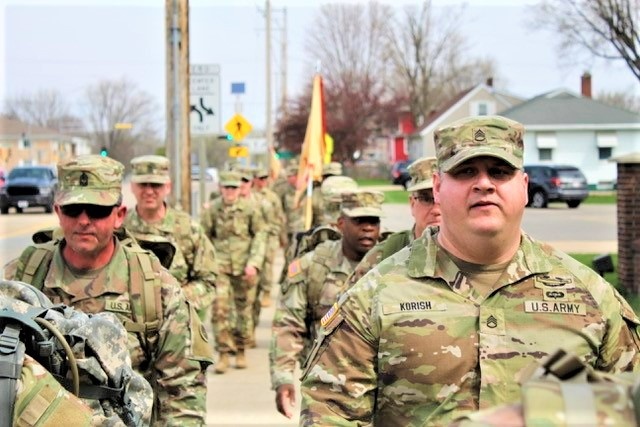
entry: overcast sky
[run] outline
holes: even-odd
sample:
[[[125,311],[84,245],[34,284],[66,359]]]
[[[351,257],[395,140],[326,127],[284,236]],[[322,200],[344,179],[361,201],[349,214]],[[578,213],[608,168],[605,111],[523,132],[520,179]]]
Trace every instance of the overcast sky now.
[[[158,102],[160,119],[164,117],[165,75],[164,48],[164,0],[39,0],[0,0],[0,106],[7,96],[32,92],[38,89],[58,89],[65,95],[77,112],[82,108],[80,101],[86,87],[104,79],[127,78],[152,95]],[[529,97],[560,88],[580,92],[580,76],[586,69],[592,73],[594,95],[603,91],[628,91],[640,95],[640,86],[623,63],[605,63],[595,60],[570,67],[560,66],[552,33],[529,30],[524,21],[531,1],[475,0],[468,5],[460,26],[470,45],[469,55],[495,58],[503,80],[497,80],[496,85],[516,95]],[[222,122],[230,119],[239,100],[243,115],[258,129],[265,124],[265,45],[264,0],[191,0],[190,51],[192,64],[219,64],[221,68]],[[282,8],[287,8],[288,92],[296,95],[312,78],[312,71],[305,67],[304,42],[306,33],[312,26],[320,1],[272,0],[273,18],[272,64],[274,100],[278,98],[280,90]],[[230,93],[231,82],[245,82],[247,92],[238,99]],[[460,4],[454,1],[434,0],[434,5]],[[395,0],[389,4],[415,3]]]

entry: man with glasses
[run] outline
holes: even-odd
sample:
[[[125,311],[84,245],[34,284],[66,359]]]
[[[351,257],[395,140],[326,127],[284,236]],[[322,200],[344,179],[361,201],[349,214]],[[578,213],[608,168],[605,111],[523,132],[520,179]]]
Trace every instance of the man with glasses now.
[[[253,331],[252,308],[252,295],[258,281],[259,273],[264,261],[266,238],[266,231],[262,214],[248,199],[240,197],[241,175],[235,171],[220,172],[220,188],[221,196],[213,201],[210,207],[203,212],[201,221],[206,234],[213,243],[218,257],[219,276],[216,283],[217,297],[214,303],[213,316],[213,326],[217,350],[220,356],[215,368],[216,373],[223,374],[228,370],[230,355],[236,355],[236,369],[243,369],[247,367],[245,349],[250,346]]]
[[[154,425],[200,426],[204,424],[206,412],[206,385],[204,371],[212,361],[211,349],[206,341],[206,334],[194,310],[190,309],[179,284],[154,255],[140,247],[120,230],[126,215],[126,207],[122,205],[122,182],[124,166],[111,158],[95,155],[85,155],[58,164],[59,189],[56,194],[54,208],[59,220],[61,231],[53,234],[63,236],[50,242],[30,246],[5,269],[5,277],[29,283],[39,289],[55,303],[63,303],[88,313],[112,312],[121,320],[129,333],[129,350],[133,368],[145,376],[153,388],[155,398],[153,412]]]
[[[392,234],[368,252],[355,269],[347,282],[347,287],[351,287],[366,273],[383,260],[397,252],[409,244],[415,239],[419,238],[427,227],[440,225],[440,204],[434,201],[433,192],[433,175],[437,170],[437,159],[433,157],[425,157],[415,161],[407,168],[411,178],[406,190],[412,193],[409,197],[410,209],[415,222],[412,229],[398,232]]]
[[[345,281],[360,260],[378,242],[380,231],[380,219],[383,214],[381,207],[384,197],[382,192],[355,189],[342,191],[340,214],[337,223],[337,229],[343,234],[340,240],[326,240],[320,243],[312,250],[289,263],[287,276],[281,287],[273,322],[270,352],[271,387],[276,391],[276,407],[279,412],[289,418],[293,416],[292,409],[295,403],[295,390],[293,376],[296,362],[302,363],[305,359],[320,327],[322,318],[333,306],[344,287]]]
[[[165,199],[171,193],[170,163],[167,157],[156,155],[147,155],[137,157],[131,160],[131,190],[137,201],[135,208],[127,213],[125,220],[125,227],[138,241],[145,241],[154,236],[162,236],[176,248],[169,270],[181,284],[186,298],[195,308],[200,320],[204,322],[215,297],[215,282],[217,270],[215,249],[199,223],[191,218],[189,214],[175,209],[167,205]]]

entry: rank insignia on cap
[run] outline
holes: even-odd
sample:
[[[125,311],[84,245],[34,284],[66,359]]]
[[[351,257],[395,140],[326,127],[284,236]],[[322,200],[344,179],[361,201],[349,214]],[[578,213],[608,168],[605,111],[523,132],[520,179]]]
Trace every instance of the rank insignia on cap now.
[[[79,185],[84,187],[88,186],[88,174],[87,176],[86,172],[82,172],[79,178]]]
[[[322,318],[321,321],[321,326],[324,327],[332,321],[334,317],[338,314],[338,304],[334,303],[332,307],[328,310]]]
[[[474,133],[474,140],[480,142],[485,141],[486,139],[486,137],[483,131],[479,129]]]
[[[300,260],[296,259],[289,264],[288,271],[288,277],[290,278],[295,276],[301,272]]]

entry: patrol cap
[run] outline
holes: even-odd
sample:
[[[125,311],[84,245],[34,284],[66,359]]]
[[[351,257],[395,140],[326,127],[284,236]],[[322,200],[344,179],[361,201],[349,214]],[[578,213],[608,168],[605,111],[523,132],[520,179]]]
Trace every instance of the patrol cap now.
[[[269,175],[269,170],[266,168],[265,168],[259,167],[261,168],[256,168],[256,170],[254,172],[254,177],[257,178],[261,178],[268,177]]]
[[[327,177],[321,184],[320,188],[323,199],[328,202],[342,203],[341,193],[345,191],[352,191],[358,188],[357,182],[353,179],[346,176],[337,175]]]
[[[155,183],[162,184],[170,182],[170,176],[169,167],[170,163],[168,157],[157,155],[145,155],[143,156],[135,157],[130,162],[132,170],[131,182],[138,183]]]
[[[345,191],[341,193],[342,202],[341,203],[341,211],[345,216],[352,217],[364,217],[368,216],[377,217],[384,217],[381,205],[384,200],[384,193],[377,191],[358,189],[351,191]]]
[[[55,195],[55,202],[60,205],[79,204],[90,204],[106,206],[113,206],[121,203],[121,192],[124,167],[121,163],[111,158],[98,155],[84,155],[57,164],[59,188]]]
[[[330,163],[323,165],[322,175],[327,175],[331,176],[342,175],[342,164],[338,162],[330,162]]]
[[[298,173],[298,165],[292,165],[294,164],[290,165],[286,168],[287,176],[297,175]]]
[[[441,171],[446,172],[465,161],[480,156],[489,156],[499,158],[505,161],[515,168],[522,169],[523,165],[523,140],[524,128],[522,124],[501,116],[473,116],[462,119],[438,129],[434,133],[434,140],[438,165]]]
[[[409,185],[407,187],[407,191],[416,191],[433,188],[433,175],[437,170],[437,159],[434,157],[423,157],[410,164],[408,168],[408,172],[411,178]]]
[[[248,181],[252,181],[254,172],[254,168],[247,166],[237,166],[232,170],[236,172],[240,175],[241,180]]]
[[[224,171],[220,173],[220,186],[225,187],[240,187],[241,183],[242,176],[236,171]]]

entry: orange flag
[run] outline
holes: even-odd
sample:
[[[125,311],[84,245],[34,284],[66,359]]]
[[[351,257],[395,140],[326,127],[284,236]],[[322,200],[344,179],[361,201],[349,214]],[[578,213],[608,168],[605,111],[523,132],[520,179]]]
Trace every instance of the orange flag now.
[[[323,94],[322,79],[320,75],[314,76],[311,106],[305,136],[301,151],[297,180],[296,204],[298,204],[306,188],[305,213],[305,228],[309,229],[312,222],[312,210],[311,201],[312,185],[313,181],[320,181],[322,178],[322,172],[325,153],[325,134]]]
[[[271,144],[268,148],[269,154],[269,176],[274,182],[280,175],[282,167],[280,160],[277,158],[275,149]]]

